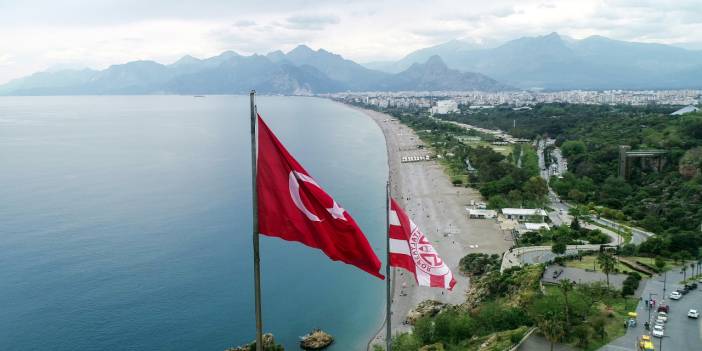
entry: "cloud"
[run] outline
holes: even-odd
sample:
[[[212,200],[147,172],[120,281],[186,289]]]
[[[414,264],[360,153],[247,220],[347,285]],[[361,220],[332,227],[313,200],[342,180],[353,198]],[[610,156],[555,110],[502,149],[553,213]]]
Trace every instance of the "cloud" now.
[[[234,21],[234,26],[239,27],[246,27],[255,26],[256,24],[256,22],[251,20],[239,20],[235,22]]]
[[[330,25],[337,24],[339,23],[339,17],[332,15],[296,15],[288,17],[283,25],[287,28],[291,29],[314,30],[321,30]]]
[[[697,48],[702,42],[702,8],[698,0],[598,0],[559,1],[551,0],[504,0],[488,2],[481,0],[363,0],[351,1],[269,0],[262,2],[235,0],[91,0],[26,0],[22,1],[0,0],[0,83],[57,65],[77,64],[94,68],[103,68],[111,64],[141,59],[171,62],[186,54],[198,57],[210,57],[231,49],[243,54],[264,53],[279,49],[288,50],[301,43],[333,52],[356,61],[399,59],[412,51],[458,38],[494,45],[523,36],[543,35],[554,31],[577,39],[593,35],[601,35],[620,40],[665,43]]]

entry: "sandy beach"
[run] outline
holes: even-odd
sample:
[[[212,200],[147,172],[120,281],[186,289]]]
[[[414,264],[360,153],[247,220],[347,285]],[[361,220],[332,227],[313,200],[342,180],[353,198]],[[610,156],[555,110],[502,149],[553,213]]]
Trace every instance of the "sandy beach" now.
[[[391,187],[391,195],[397,200],[434,246],[454,274],[457,284],[452,292],[441,289],[424,287],[417,287],[413,276],[403,270],[393,270],[393,286],[392,325],[393,333],[411,330],[411,326],[403,323],[409,310],[424,300],[432,299],[451,304],[459,304],[465,301],[465,293],[469,285],[469,279],[459,273],[458,266],[459,260],[468,253],[479,252],[501,254],[512,245],[511,235],[500,230],[495,220],[468,219],[465,207],[473,201],[484,201],[476,189],[461,187],[454,187],[440,165],[435,160],[405,163],[401,162],[403,156],[423,156],[431,153],[430,149],[417,147],[423,144],[412,130],[389,115],[370,110],[357,108],[374,120],[381,128],[385,136],[388,151]],[[385,337],[384,325],[369,344],[384,343]]]

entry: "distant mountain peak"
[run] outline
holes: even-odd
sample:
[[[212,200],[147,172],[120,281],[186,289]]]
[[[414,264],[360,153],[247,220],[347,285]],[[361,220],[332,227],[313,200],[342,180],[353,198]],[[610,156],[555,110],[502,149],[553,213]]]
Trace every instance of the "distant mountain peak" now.
[[[175,66],[186,65],[201,62],[201,60],[190,55],[185,55],[171,65]]]
[[[447,65],[445,63],[442,58],[438,55],[432,55],[424,64],[424,65],[429,67],[444,68],[448,69]]]
[[[316,52],[305,44],[300,44],[286,54],[289,55],[295,55],[308,54],[312,54]]]

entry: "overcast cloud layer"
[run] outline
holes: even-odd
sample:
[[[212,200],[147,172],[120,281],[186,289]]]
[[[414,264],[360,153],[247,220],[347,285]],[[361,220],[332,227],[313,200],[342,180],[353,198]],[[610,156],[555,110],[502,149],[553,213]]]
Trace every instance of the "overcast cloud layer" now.
[[[244,54],[263,53],[279,49],[288,50],[303,42],[313,48],[323,48],[359,62],[397,59],[414,50],[454,39],[466,39],[490,46],[522,36],[542,35],[555,32],[577,38],[599,35],[622,40],[673,44],[694,49],[702,48],[702,7],[699,0],[500,0],[489,2],[477,0],[326,1],[280,0],[254,1],[222,0],[119,0],[64,1],[34,0],[14,1],[0,0],[0,83],[47,68],[86,67],[101,69],[111,64],[143,59],[169,63],[188,53],[197,57],[209,57],[228,49]]]

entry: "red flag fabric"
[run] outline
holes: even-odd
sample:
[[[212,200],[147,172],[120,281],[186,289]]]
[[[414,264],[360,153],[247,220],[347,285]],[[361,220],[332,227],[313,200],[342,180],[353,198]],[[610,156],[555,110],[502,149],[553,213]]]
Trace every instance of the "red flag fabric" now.
[[[421,286],[439,287],[452,290],[456,282],[450,270],[424,235],[392,197],[389,217],[390,255],[390,266],[402,268],[414,274],[416,282]]]
[[[321,187],[289,153],[265,123],[259,115],[258,120],[258,128],[257,185],[259,232],[264,235],[281,238],[285,240],[299,242],[310,247],[320,249],[331,259],[353,265],[377,277],[384,279],[383,275],[379,273],[381,264],[364,235],[352,217],[329,195]]]

